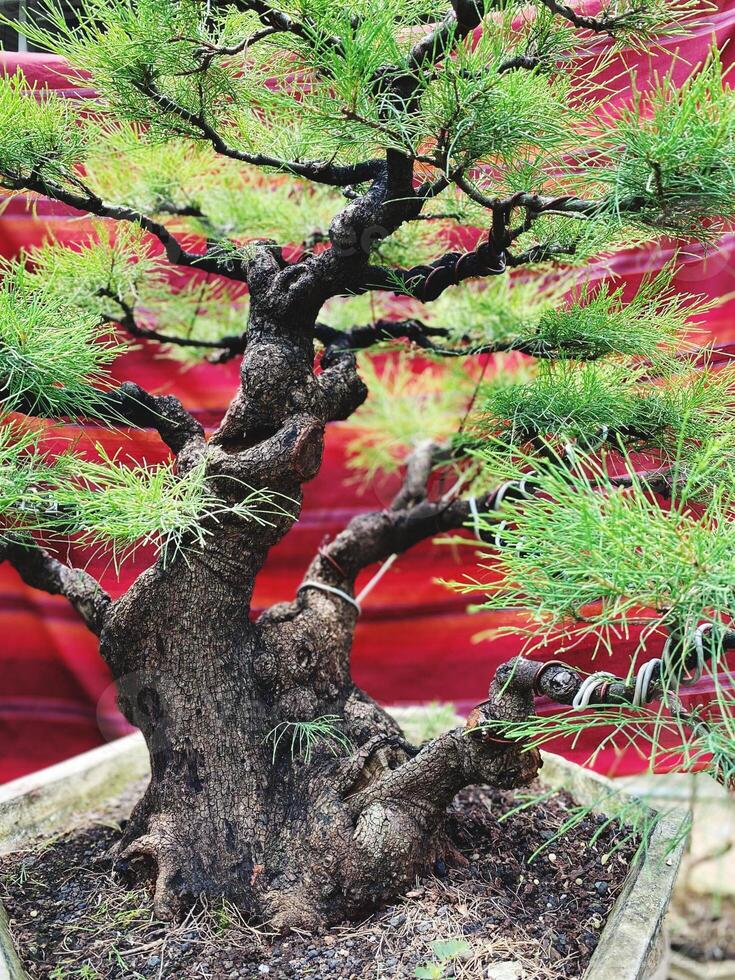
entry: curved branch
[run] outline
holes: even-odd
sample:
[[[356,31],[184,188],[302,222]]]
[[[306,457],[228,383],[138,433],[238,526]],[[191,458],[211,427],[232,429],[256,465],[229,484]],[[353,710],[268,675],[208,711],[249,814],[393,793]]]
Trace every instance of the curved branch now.
[[[429,450],[432,456],[432,463],[444,449],[428,443],[418,448],[408,472],[407,481],[390,509],[358,515],[330,542],[321,547],[304,576],[303,582],[316,582],[338,589],[350,596],[354,596],[356,575],[364,568],[407,550],[421,541],[441,533],[466,527],[472,518],[472,506],[468,500],[434,501],[419,499],[418,504],[409,502],[422,497],[421,482],[430,468],[423,453]],[[345,601],[337,594],[315,590],[300,593],[300,601],[305,609],[318,605],[326,614],[330,611],[342,621],[345,614]],[[477,499],[476,505],[482,513],[492,510],[496,491]]]
[[[452,10],[447,13],[441,23],[414,45],[408,57],[408,69],[415,72],[435,63],[447,54],[458,42],[462,40],[482,22],[484,11],[484,3],[473,0],[452,0]]]
[[[106,314],[103,319],[121,326],[132,336],[141,339],[151,340],[161,344],[201,350],[219,351],[220,353],[209,359],[211,362],[222,363],[244,352],[246,341],[246,334],[224,336],[216,340],[203,340],[166,334],[152,328],[141,326],[136,319],[134,307],[126,301],[109,290],[101,290],[99,295],[107,297],[116,303],[122,311],[120,315]]]
[[[443,20],[412,47],[402,68],[391,65],[382,66],[374,76],[374,88],[386,99],[387,103],[403,113],[410,113],[418,109],[423,73],[447,55],[470,33],[481,23],[485,7],[470,0],[453,0],[453,10],[448,11]],[[374,228],[374,239],[386,237],[397,230],[404,222],[417,219],[428,196],[428,188],[422,187],[417,191],[414,187],[414,159],[412,154],[392,149],[386,152],[386,177],[384,198],[378,211],[369,222]]]
[[[355,326],[345,331],[336,329],[318,321],[314,328],[314,336],[326,347],[325,358],[339,351],[352,351],[365,349],[384,341],[406,339],[424,349],[435,349],[430,339],[433,336],[448,337],[449,333],[448,329],[429,326],[416,319],[408,319],[397,321],[379,319],[370,324]]]
[[[175,217],[191,217],[201,219],[206,219],[206,215],[199,206],[195,204],[178,206],[172,203],[164,202],[156,204],[155,213],[160,214],[166,214]]]
[[[576,249],[575,245],[567,246],[552,243],[540,245],[535,245],[518,255],[513,255],[509,252],[505,252],[508,268],[516,268],[527,265],[538,264],[575,255]]]
[[[508,248],[522,231],[527,231],[533,218],[539,214],[554,211],[559,213],[580,214],[586,208],[585,218],[601,212],[602,206],[595,202],[585,202],[577,198],[542,198],[536,195],[518,194],[506,200],[486,198],[459,176],[460,186],[474,191],[471,196],[492,211],[492,227],[485,241],[474,250],[466,253],[450,252],[431,263],[406,269],[401,268],[393,269],[368,265],[361,285],[353,291],[358,292],[380,290],[413,297],[424,303],[435,300],[448,288],[469,279],[502,274],[508,269],[530,264],[539,263],[574,254],[574,247],[552,243],[535,245],[518,255],[513,255]],[[526,207],[527,222],[513,233],[507,225],[513,209],[520,206]]]
[[[515,788],[526,784],[534,778],[541,763],[539,752],[512,735],[513,722],[522,722],[534,715],[534,697],[545,694],[557,703],[571,705],[585,680],[577,671],[557,662],[539,662],[517,657],[498,667],[489,689],[488,698],[471,712],[464,729],[456,729],[429,742],[414,756],[348,797],[348,802],[356,821],[357,833],[365,837],[373,833],[376,820],[406,800],[410,800],[415,818],[424,822],[435,821],[459,789],[474,781],[505,788]],[[600,683],[589,700],[590,704],[635,705],[635,688],[619,677]],[[687,712],[674,703],[670,708],[678,720],[695,731],[707,729],[707,725],[696,712]],[[660,673],[654,675],[649,701],[661,697]],[[735,649],[735,631],[729,631],[722,642],[727,649]],[[697,657],[696,652],[683,660],[683,669],[689,669]],[[348,759],[344,770],[350,772]]]
[[[341,331],[319,322],[315,326],[315,337],[322,342],[329,351],[365,349],[382,342],[401,339],[405,339],[423,349],[442,357],[453,358],[507,352],[517,352],[541,359],[547,359],[555,356],[556,350],[540,338],[517,338],[506,341],[495,341],[459,347],[443,347],[432,341],[432,337],[450,337],[450,329],[428,325],[417,319],[394,321],[378,319],[374,323],[356,326],[346,331]]]
[[[491,685],[488,700],[475,708],[468,718],[467,725],[474,737],[491,743],[521,746],[522,742],[514,738],[512,728],[505,730],[504,722],[518,720],[507,707],[515,702],[531,701],[536,696],[545,695],[558,704],[572,705],[586,680],[580,672],[558,661],[538,662],[519,656],[499,666]],[[663,660],[655,659],[649,662],[650,670],[647,682],[639,692],[637,684],[613,675],[596,677],[584,696],[584,704],[593,708],[605,706],[641,707],[654,701],[663,700],[674,719],[690,730],[693,736],[709,733],[709,726],[696,709],[688,711],[683,708],[675,690],[667,690],[662,678]],[[702,669],[701,657],[711,659],[713,649],[707,647],[706,638],[701,637],[702,653],[692,643],[679,660],[681,671],[678,683],[684,683],[684,673]],[[721,637],[722,649],[735,649],[735,631],[729,630]],[[731,775],[719,772],[720,782],[732,788]],[[672,632],[670,636],[680,647],[683,640]]]
[[[157,238],[164,247],[167,259],[173,264],[198,269],[242,282],[247,282],[247,269],[245,263],[240,262],[235,264],[231,258],[217,258],[209,254],[201,254],[187,251],[165,225],[134,209],[126,206],[107,203],[90,191],[84,194],[73,192],[38,175],[4,182],[7,189],[16,191],[25,190],[51,198],[78,210],[106,218],[136,224]]]
[[[327,554],[344,569],[347,580],[353,583],[356,576],[362,568],[384,560],[392,554],[405,551],[426,538],[452,530],[459,530],[466,526],[472,517],[471,504],[466,500],[457,499],[449,502],[436,502],[424,500],[408,508],[375,512],[355,517],[348,525],[321,553]],[[491,510],[495,491],[477,500],[477,506],[482,511]]]
[[[317,384],[323,398],[323,407],[322,416],[325,421],[345,420],[351,416],[367,398],[368,390],[358,373],[355,355],[350,351],[328,349],[322,359],[323,370],[317,378]]]
[[[84,570],[69,567],[35,545],[11,543],[0,547],[0,560],[8,560],[18,572],[25,583],[49,594],[60,594],[66,597],[79,613],[90,630],[99,636],[111,606],[111,598],[91,575]]]
[[[497,69],[498,74],[503,74],[509,71],[517,70],[521,69],[526,70],[533,70],[541,64],[541,58],[536,55],[526,53],[513,56],[500,63]]]
[[[112,420],[116,415],[133,425],[156,429],[163,440],[179,458],[179,466],[183,462],[182,455],[186,454],[187,465],[199,460],[204,456],[206,445],[203,427],[182,405],[176,397],[171,395],[152,395],[133,382],[124,382],[119,388],[101,395],[100,402],[109,412]]]
[[[575,670],[557,662],[538,662],[518,657],[498,667],[489,689],[488,698],[471,712],[464,729],[455,729],[429,742],[412,758],[350,795],[347,800],[356,822],[356,833],[367,839],[375,835],[377,823],[406,800],[411,801],[413,819],[424,825],[438,820],[444,808],[459,790],[470,783],[479,782],[505,788],[515,788],[526,784],[534,778],[541,764],[540,753],[512,735],[512,723],[524,721],[534,715],[534,697],[545,694],[557,703],[570,705],[585,679]],[[635,704],[635,688],[619,678],[612,678],[595,689],[589,704]],[[696,712],[687,712],[675,704],[670,708],[679,721],[694,731],[707,731],[707,725]],[[648,701],[662,696],[657,674]],[[723,641],[726,648],[735,649],[735,632],[729,631]],[[344,772],[352,777],[354,769],[347,760]],[[697,656],[684,658],[685,669]]]
[[[528,748],[521,743],[487,736],[475,730],[474,712],[464,729],[458,728],[437,737],[423,745],[414,756],[346,798],[355,820],[356,835],[369,840],[389,812],[399,811],[410,801],[411,825],[415,822],[424,829],[438,825],[445,815],[447,806],[461,789],[473,783],[481,783],[508,789],[527,785],[535,778],[542,763],[539,750]],[[530,693],[514,692],[506,697],[499,712],[507,721],[523,721],[533,713],[533,698]],[[346,760],[345,769],[349,772],[350,760]]]
[[[113,424],[127,423],[142,428],[152,428],[158,431],[162,439],[180,459],[180,466],[184,461],[181,457],[185,453],[187,466],[202,457],[206,446],[203,427],[192,415],[185,410],[178,399],[171,395],[159,396],[152,395],[133,382],[126,381],[117,388],[98,392],[96,400],[87,407],[86,415],[91,418],[98,418]],[[38,416],[38,405],[30,393],[25,398],[13,401],[12,410],[30,416]]]
[[[347,165],[334,164],[328,161],[288,161],[261,153],[255,154],[240,150],[228,144],[222,136],[206,119],[202,113],[192,112],[160,92],[150,80],[136,87],[163,111],[176,116],[200,133],[220,155],[254,166],[272,169],[298,176],[316,183],[340,187],[373,179],[384,167],[383,162],[378,159]]]
[[[365,283],[361,291],[380,290],[413,297],[422,302],[429,302],[438,298],[446,289],[467,279],[504,274],[508,263],[506,253],[495,249],[489,242],[484,242],[475,251],[464,253],[452,252],[427,265],[420,265],[407,269],[392,269],[370,266],[366,270]]]
[[[440,460],[451,458],[451,447],[449,443],[439,444],[429,438],[420,443],[416,447],[408,456],[406,460],[406,467],[401,488],[392,501],[390,510],[399,511],[418,504],[426,498],[428,486],[432,471]]]
[[[632,7],[628,10],[616,15],[604,14],[598,17],[579,14],[572,7],[557,0],[541,0],[542,4],[553,13],[563,18],[577,28],[589,30],[598,33],[607,33],[613,36],[616,30],[623,27],[647,9],[645,5],[638,7]]]
[[[223,448],[220,443],[226,441],[214,436],[208,447],[208,474],[213,477],[227,477],[249,484],[266,484],[274,486],[288,476],[301,483],[314,477],[321,460],[324,432],[324,421],[311,413],[303,412],[288,416],[274,434],[255,442],[233,451],[232,447]]]
[[[440,181],[414,189],[414,157],[410,150],[388,149],[384,160],[371,176],[374,182],[367,193],[356,199],[333,219],[330,228],[330,239],[334,248],[341,252],[344,262],[348,255],[362,262],[368,256],[372,245],[394,233],[404,222],[418,219],[424,203],[448,184]],[[373,76],[373,89],[384,102],[383,117],[388,119],[390,108],[409,115],[416,107],[422,85],[422,73],[446,55],[481,22],[482,12],[472,0],[457,0],[442,21],[412,47],[403,65],[388,64],[380,67]]]
[[[464,499],[446,496],[436,501],[427,500],[427,485],[435,466],[451,461],[454,453],[450,444],[440,444],[427,440],[414,449],[407,459],[403,483],[389,509],[357,515],[331,542],[321,547],[305,574],[304,581],[316,581],[339,589],[353,596],[356,577],[363,568],[405,551],[427,538],[443,533],[468,527],[482,513],[484,522],[495,516],[500,501],[520,500],[534,496],[538,489],[531,472],[520,482],[507,482],[480,496]],[[637,473],[635,477],[623,476],[610,478],[610,484],[622,487],[638,485],[653,493],[668,497],[672,494],[673,481],[669,470],[660,468]],[[327,600],[337,609],[341,600],[322,595],[311,602]],[[497,538],[491,535],[490,541],[499,546]],[[607,484],[599,489],[605,493]]]
[[[519,192],[508,198],[489,197],[461,173],[455,171],[450,178],[474,202],[487,209],[493,211],[499,208],[508,213],[516,208],[525,209],[531,221],[544,214],[556,214],[583,219],[595,218],[609,211],[609,202],[602,200],[591,200],[572,195],[551,196],[525,192]],[[646,204],[642,198],[633,196],[616,203],[616,210],[625,213],[636,213]]]
[[[264,0],[234,0],[233,6],[242,11],[252,11],[258,16],[265,29],[270,33],[290,33],[304,40],[313,42],[313,32],[309,30],[307,24],[297,20]],[[320,43],[342,50],[342,43],[339,37],[320,37]],[[228,6],[227,0],[215,0],[215,6]],[[259,32],[256,40],[268,35],[264,32]],[[225,53],[237,53],[237,51],[229,51],[225,48]]]
[[[201,39],[197,41],[199,46],[196,55],[199,59],[199,65],[185,74],[197,74],[207,70],[215,59],[222,57],[230,57],[240,54],[244,54],[253,46],[265,39],[283,31],[283,27],[267,26],[243,38],[239,42],[226,46],[219,46]]]
[[[533,781],[541,765],[540,754],[517,743],[482,741],[473,737],[464,729],[458,728],[430,741],[413,757],[372,783],[365,789],[349,797],[347,801],[356,820],[356,834],[369,832],[371,810],[376,807],[381,811],[390,803],[402,808],[409,801],[414,818],[427,825],[435,824],[443,818],[447,806],[461,789],[477,782],[501,788],[517,788]],[[523,720],[528,714],[523,711],[516,720]],[[360,825],[367,822],[365,830]]]
[[[491,694],[495,690],[495,696],[502,698],[509,689],[538,696],[543,694],[558,704],[571,705],[585,679],[583,674],[565,664],[553,662],[538,662],[519,656],[498,668]],[[602,682],[590,695],[588,702],[592,706],[615,705],[635,705],[635,680],[630,684],[625,678],[611,676],[609,680]],[[658,699],[663,695],[661,663],[653,667],[649,685],[647,703]],[[678,661],[683,672],[694,671],[699,665],[699,653],[692,643]],[[723,650],[735,649],[735,631],[727,630],[721,638]],[[705,635],[702,639],[702,649],[706,659],[712,654]],[[679,646],[684,641],[672,630],[671,636]]]

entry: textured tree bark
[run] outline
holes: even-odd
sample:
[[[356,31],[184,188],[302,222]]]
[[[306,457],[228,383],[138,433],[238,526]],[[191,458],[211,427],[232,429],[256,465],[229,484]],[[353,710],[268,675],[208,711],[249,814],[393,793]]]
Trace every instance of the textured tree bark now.
[[[110,662],[120,664],[120,704],[129,720],[141,728],[151,753],[152,780],[124,832],[116,868],[129,876],[154,875],[156,914],[176,919],[198,898],[225,897],[279,929],[316,927],[365,914],[409,887],[416,875],[430,871],[439,855],[451,863],[452,849],[443,836],[444,809],[462,786],[478,781],[509,787],[523,784],[535,776],[539,757],[507,742],[483,742],[458,729],[415,752],[389,716],[350,681],[348,655],[355,612],[348,605],[342,617],[320,612],[322,593],[304,593],[297,601],[272,608],[255,623],[249,622],[245,589],[230,577],[235,561],[222,560],[223,544],[209,557],[178,561],[164,576],[155,570],[115,607],[103,634],[103,649]],[[351,754],[327,741],[316,745],[308,760],[288,732],[275,746],[277,726],[326,716],[337,716],[339,729],[355,748]],[[531,707],[525,701],[512,710],[523,717]]]
[[[534,778],[539,757],[505,741],[484,741],[459,729],[417,750],[406,743],[394,721],[351,681],[349,660],[357,609],[342,596],[310,587],[251,622],[250,603],[254,582],[268,552],[298,517],[302,483],[315,475],[321,462],[324,422],[351,412],[366,395],[350,351],[332,352],[319,375],[314,375],[313,325],[320,300],[285,302],[276,262],[260,271],[279,288],[258,287],[257,269],[252,276],[253,302],[240,388],[220,428],[207,445],[208,474],[224,498],[236,499],[251,487],[276,489],[284,506],[267,527],[234,519],[212,527],[205,551],[192,550],[146,571],[109,610],[101,634],[101,651],[117,678],[122,711],[143,733],[151,755],[152,781],[125,829],[116,857],[116,868],[126,876],[155,880],[155,913],[164,918],[178,918],[196,899],[225,897],[279,929],[314,928],[365,913],[401,893],[440,856],[451,861],[453,850],[442,833],[445,809],[459,788],[476,781],[514,787]],[[431,471],[422,461],[411,467],[410,491],[399,496],[387,522],[383,513],[361,518],[316,558],[306,577],[351,592],[357,571],[396,547],[405,548],[441,527],[461,526],[467,510],[426,504],[417,474]],[[310,754],[300,750],[296,725],[332,715],[341,739],[316,741]],[[516,703],[503,698],[502,711],[521,718],[531,710],[530,694]]]

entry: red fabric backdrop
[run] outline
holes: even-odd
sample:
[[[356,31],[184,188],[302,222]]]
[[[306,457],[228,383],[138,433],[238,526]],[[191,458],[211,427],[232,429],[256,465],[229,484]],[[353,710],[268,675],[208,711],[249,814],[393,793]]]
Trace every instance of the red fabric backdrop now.
[[[29,589],[9,566],[0,564],[0,782],[63,759],[128,731],[116,708],[108,673],[97,652],[96,642],[64,600]],[[436,585],[434,577],[457,577],[473,569],[473,548],[453,549],[426,542],[401,558],[366,601],[355,640],[354,671],[357,682],[382,701],[391,704],[436,700],[453,701],[462,709],[483,698],[495,666],[520,650],[520,640],[512,637],[475,642],[476,635],[512,621],[512,615],[466,615],[465,600]],[[357,511],[383,505],[389,492],[377,485],[361,495],[347,480],[343,452],[350,433],[348,424],[336,424],[329,429],[324,466],[319,476],[307,486],[303,515],[293,530],[271,555],[255,592],[255,612],[271,602],[291,597],[307,564],[323,537],[335,533]],[[215,425],[237,384],[237,365],[199,366],[185,370],[145,349],[128,354],[115,367],[118,379],[133,379],[152,391],[171,390],[210,427]],[[609,66],[610,105],[620,104],[630,96],[623,66],[638,68],[638,88],[673,63],[679,81],[703,58],[714,33],[721,45],[735,32],[735,6],[722,9],[688,40],[670,40],[655,56],[628,54]],[[50,235],[71,243],[89,231],[87,221],[65,208],[43,201],[31,206],[24,198],[14,198],[0,217],[0,254],[13,257],[23,245],[37,244]],[[690,249],[678,277],[681,288],[713,296],[727,296],[735,290],[735,234],[706,256],[701,249]],[[90,91],[69,84],[61,60],[45,56],[0,54],[0,67],[11,74],[20,66],[30,84],[48,85],[72,98],[88,98]],[[121,434],[91,426],[62,429],[61,437],[102,442],[107,448],[153,462],[164,457],[157,435],[132,430]],[[645,272],[660,267],[672,254],[668,248],[627,252],[614,258],[613,269],[633,288]],[[116,596],[151,559],[142,552],[116,577],[106,565],[92,561],[90,568]],[[720,341],[734,340],[735,297],[707,315],[707,330]],[[638,771],[646,764],[641,756],[630,751],[621,757],[608,748],[597,758],[596,769],[618,773]],[[598,657],[593,667],[626,672],[632,645],[622,643],[610,659]],[[563,752],[581,762],[594,750],[599,735],[592,731]],[[592,668],[589,651],[581,648],[567,660]],[[694,701],[706,698],[710,690],[705,680],[688,693]],[[732,43],[725,48],[725,61],[733,60]]]

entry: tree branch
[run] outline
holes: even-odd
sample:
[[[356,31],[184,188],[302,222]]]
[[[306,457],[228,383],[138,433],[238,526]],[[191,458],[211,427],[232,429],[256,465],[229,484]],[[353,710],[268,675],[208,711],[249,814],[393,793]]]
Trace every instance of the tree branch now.
[[[304,581],[317,581],[354,595],[356,575],[364,568],[407,550],[427,538],[450,531],[465,529],[479,512],[486,519],[497,510],[496,500],[511,501],[533,496],[537,490],[530,472],[522,482],[508,482],[480,496],[464,499],[447,496],[433,502],[427,499],[428,482],[434,469],[439,465],[450,462],[455,457],[451,445],[427,440],[417,446],[407,458],[403,482],[390,507],[384,510],[358,515],[329,543],[321,547],[304,576]],[[651,492],[669,496],[672,489],[671,476],[665,468],[638,473],[635,480]],[[318,602],[331,604],[341,615],[340,599],[316,592],[301,599],[307,604]],[[613,486],[627,487],[633,483],[632,479],[624,477],[610,477]]]
[[[509,71],[521,69],[528,70],[532,70],[541,64],[539,57],[531,54],[520,54],[509,58],[502,62],[497,69],[498,74],[503,74]]]
[[[313,42],[313,34],[306,23],[296,20],[281,10],[274,7],[265,0],[234,0],[233,6],[242,11],[251,11],[255,13],[269,33],[290,33],[309,42]],[[342,43],[339,37],[320,37],[320,43],[342,49]],[[227,0],[214,0],[214,5],[225,7],[229,5]]]
[[[420,93],[423,72],[438,62],[481,23],[484,10],[471,0],[453,0],[453,10],[448,12],[442,21],[413,46],[406,60],[406,66],[403,70],[391,65],[381,67],[375,78],[375,89],[385,96],[389,105],[405,113],[409,113],[416,108]],[[380,228],[380,238],[392,233],[404,222],[417,219],[427,197],[425,187],[416,191],[413,186],[414,162],[411,155],[397,150],[389,150],[386,154],[386,177],[385,200],[373,223]]]
[[[449,502],[423,500],[410,507],[386,510],[358,516],[323,550],[344,569],[346,581],[350,584],[362,568],[383,560],[395,553],[401,553],[423,540],[440,533],[464,528],[472,518],[472,507],[468,500],[457,499]],[[479,497],[476,503],[479,510],[485,512],[491,510],[495,492]]]
[[[132,382],[126,381],[117,388],[98,392],[96,401],[89,406],[87,413],[89,418],[98,418],[113,424],[127,423],[144,428],[152,428],[158,431],[164,441],[179,458],[179,466],[189,466],[201,459],[206,447],[204,431],[199,422],[185,410],[177,398],[170,395],[154,396]],[[29,392],[24,398],[13,402],[12,410],[30,416],[37,416],[38,405]]]
[[[274,434],[234,451],[230,446],[223,448],[216,434],[208,445],[208,474],[214,477],[233,478],[248,485],[263,485],[276,486],[285,479],[291,478],[294,482],[301,483],[314,477],[321,461],[324,431],[324,420],[306,411],[288,416]]]
[[[162,111],[175,115],[204,136],[219,154],[253,166],[268,168],[298,176],[316,183],[340,187],[373,179],[383,169],[384,163],[377,159],[349,165],[339,165],[324,161],[288,161],[265,154],[254,154],[239,150],[227,143],[220,133],[207,121],[203,114],[190,111],[159,91],[153,82],[137,85],[141,92],[153,101]]]
[[[107,297],[116,303],[122,311],[120,315],[106,314],[105,319],[121,326],[133,337],[155,341],[161,344],[196,349],[221,351],[221,355],[215,358],[217,363],[228,360],[244,351],[246,342],[246,334],[225,336],[216,340],[201,340],[162,333],[154,329],[142,326],[138,323],[133,306],[109,290],[101,290],[99,295]]]
[[[632,474],[625,474],[609,477],[610,483],[613,487],[625,488],[643,486],[650,492],[667,498],[671,496],[675,485],[674,470],[673,466],[666,466],[655,470],[643,471]]]
[[[403,480],[401,488],[392,501],[390,510],[399,511],[417,505],[426,498],[428,486],[432,471],[439,461],[451,459],[451,447],[449,443],[439,444],[430,439],[426,439],[415,447],[407,457]]]
[[[199,48],[195,55],[200,59],[200,63],[197,67],[184,74],[194,75],[207,70],[215,59],[222,57],[230,57],[240,54],[245,54],[252,46],[269,37],[280,32],[284,29],[273,26],[266,26],[234,44],[227,46],[220,46],[197,39]]]
[[[220,259],[208,254],[201,254],[187,251],[166,226],[129,207],[107,203],[91,192],[84,194],[75,193],[38,175],[3,183],[10,191],[27,190],[59,201],[78,210],[102,217],[136,224],[157,238],[163,246],[168,260],[173,264],[202,270],[243,282],[247,282],[247,268],[245,263],[234,264],[231,258]]]
[[[327,349],[321,361],[322,371],[317,378],[317,383],[323,398],[323,408],[321,414],[325,421],[345,420],[350,417],[367,398],[368,390],[358,373],[355,355],[350,350]]]
[[[168,202],[160,202],[155,209],[155,213],[160,214],[166,214],[175,217],[192,217],[202,219],[206,218],[205,214],[199,206],[195,204],[178,206]]]
[[[431,336],[447,337],[450,333],[444,328],[429,326],[416,319],[408,319],[397,321],[379,319],[370,324],[355,326],[346,331],[338,330],[318,321],[314,328],[314,335],[325,347],[325,358],[339,351],[348,351],[363,350],[385,341],[405,339],[424,349],[435,349]]]
[[[415,72],[437,62],[453,48],[457,42],[462,40],[483,21],[484,3],[477,3],[472,0],[452,0],[453,10],[448,12],[441,23],[414,45],[407,60],[409,70]]]
[[[452,530],[462,529],[471,521],[473,511],[470,501],[461,499],[430,501],[425,498],[425,488],[421,484],[438,460],[451,456],[448,447],[425,443],[418,447],[407,469],[404,485],[389,509],[358,515],[332,541],[320,548],[304,577],[304,581],[318,582],[337,588],[350,595],[354,594],[356,577],[363,568],[405,551],[426,538]],[[344,614],[344,599],[314,589],[300,594],[300,601],[307,607],[318,603],[333,610],[341,618]],[[476,499],[476,506],[482,512],[491,511],[497,490]]]
[[[368,192],[355,200],[332,220],[330,238],[333,248],[341,254],[343,266],[348,255],[352,264],[364,262],[373,244],[395,232],[404,222],[417,219],[426,200],[448,185],[439,181],[415,190],[414,185],[414,156],[410,153],[390,148],[385,155],[385,161],[373,175],[374,181]],[[480,23],[483,16],[475,3],[460,0],[454,4],[456,12],[448,12],[442,22],[415,44],[409,53],[403,66],[383,65],[374,73],[373,84],[375,92],[384,102],[382,116],[387,119],[394,110],[407,114],[412,111],[421,90],[422,72],[449,53],[455,45]]]
[[[83,570],[69,567],[36,546],[17,543],[0,545],[0,561],[4,559],[9,561],[28,585],[51,594],[60,594],[66,597],[82,617],[90,630],[99,636],[111,606],[111,598],[93,577]]]
[[[456,172],[451,175],[451,180],[473,201],[483,207],[494,212],[500,208],[508,213],[517,208],[525,209],[532,221],[543,214],[557,214],[584,219],[599,217],[610,208],[606,200],[591,200],[572,195],[551,196],[525,192],[520,192],[508,198],[491,197],[486,195],[470,180],[460,172]],[[636,213],[646,204],[641,197],[631,197],[616,203],[616,209],[624,213]]]
[[[368,266],[362,291],[380,290],[413,297],[422,302],[429,302],[438,298],[446,289],[467,279],[504,274],[508,263],[506,252],[498,252],[488,241],[469,253],[452,252],[427,265],[420,265],[407,269],[391,269],[375,266]]]
[[[461,789],[473,783],[481,783],[500,788],[517,788],[533,781],[541,765],[541,757],[537,750],[528,750],[522,745],[510,742],[485,742],[469,737],[464,729],[456,729],[427,742],[415,756],[371,783],[366,788],[348,797],[347,801],[355,819],[355,837],[369,841],[374,834],[378,846],[379,818],[385,814],[386,805],[398,807],[410,801],[413,820],[426,827],[436,826],[443,819],[448,805]],[[515,721],[528,716],[521,714]]]
[[[177,397],[170,395],[152,395],[133,382],[125,382],[117,389],[102,393],[100,399],[101,405],[108,410],[111,421],[117,416],[138,427],[150,427],[158,431],[162,439],[179,458],[179,467],[186,461],[187,466],[201,460],[206,450],[205,434],[202,426],[182,405]]]
[[[556,703],[571,706],[586,676],[564,664],[554,662],[538,662],[519,656],[500,666],[497,670],[491,691],[491,699],[501,700],[509,689],[522,695],[546,696]],[[590,696],[588,703],[593,706],[614,705],[635,705],[635,683],[628,683],[624,678],[611,676],[608,680],[602,679]],[[663,693],[661,663],[653,668],[648,690],[647,703],[660,699]],[[683,673],[696,670],[700,654],[692,643],[679,661]],[[723,650],[735,649],[735,631],[727,630],[722,637]],[[706,659],[712,654],[704,635],[701,640]],[[680,644],[684,641],[680,638],[676,641]]]
[[[451,179],[476,202],[492,211],[493,223],[487,239],[473,251],[465,253],[451,252],[429,264],[415,266],[409,269],[368,266],[361,284],[352,291],[361,292],[376,290],[411,296],[422,302],[432,302],[448,288],[469,279],[502,274],[506,269],[549,261],[574,254],[574,247],[551,243],[534,245],[516,256],[509,250],[515,238],[530,228],[533,221],[542,214],[555,213],[590,219],[604,212],[606,203],[589,201],[572,196],[554,198],[520,192],[509,199],[487,198],[460,174],[454,174]],[[511,231],[508,226],[512,210],[525,207],[527,217],[521,228]],[[623,210],[634,211],[642,205],[638,199],[624,202]],[[425,197],[435,192],[434,185],[428,184],[419,190],[419,196]],[[437,184],[440,192],[449,178],[442,178]]]
[[[618,15],[611,15],[605,14],[600,17],[582,15],[578,13],[571,7],[556,0],[541,0],[542,4],[553,13],[562,17],[576,27],[589,30],[598,33],[607,33],[613,36],[616,29],[635,19],[637,15],[645,10],[644,6],[631,8]]]
[[[428,325],[417,319],[394,321],[379,319],[372,324],[360,325],[345,331],[341,331],[319,322],[315,326],[315,337],[326,346],[327,352],[341,350],[363,350],[381,342],[405,339],[423,349],[442,357],[454,358],[515,351],[540,359],[549,359],[555,355],[555,350],[539,338],[516,338],[506,341],[495,341],[459,347],[444,347],[435,343],[431,337],[450,337],[450,331],[446,328]]]
[[[494,786],[513,788],[526,784],[534,778],[541,762],[538,750],[513,737],[513,723],[525,721],[534,714],[534,697],[544,694],[557,703],[571,705],[585,680],[576,670],[556,662],[539,662],[517,657],[498,667],[486,699],[470,713],[464,730],[456,729],[429,742],[414,756],[351,794],[348,799],[356,824],[356,835],[368,838],[388,807],[409,798],[418,809],[417,819],[427,822],[434,820],[460,788],[472,782],[486,782]],[[635,687],[618,678],[602,679],[589,698],[589,704],[631,705],[635,703]],[[675,703],[670,709],[675,717],[694,731],[708,727],[696,713],[686,713]],[[649,688],[648,701],[661,697],[660,668]],[[728,631],[722,641],[726,649],[735,649],[735,631]],[[699,655],[695,652],[683,660],[683,670],[689,670]],[[354,786],[354,767],[348,759],[344,768]]]
[[[431,337],[446,338],[452,334],[448,328],[430,325],[413,318],[395,321],[380,318],[372,323],[355,326],[347,330],[339,330],[319,321],[314,324],[314,337],[326,348],[321,363],[324,368],[330,368],[338,363],[339,355],[369,348],[384,342],[406,340],[422,349],[442,357],[451,358],[510,352],[518,352],[540,359],[548,359],[555,356],[555,350],[542,340],[534,337],[448,347],[435,343]],[[133,308],[114,294],[103,292],[117,303],[123,311],[121,315],[106,314],[105,319],[123,326],[132,336],[172,346],[215,351],[208,359],[212,363],[223,363],[244,352],[248,334],[228,335],[212,340],[202,340],[166,334],[139,324],[135,317]],[[337,414],[327,421],[349,416]],[[354,405],[352,412],[362,403],[363,399]]]
[[[486,782],[511,789],[529,782],[535,775],[540,763],[539,752],[513,736],[513,723],[525,721],[534,714],[534,698],[543,694],[558,704],[572,705],[585,680],[579,672],[559,662],[539,662],[518,656],[497,668],[486,699],[470,713],[464,730],[457,729],[428,742],[417,755],[348,798],[357,821],[370,817],[372,807],[384,807],[387,802],[409,799],[419,804],[424,818],[436,818],[437,808],[445,805],[459,789],[471,782]],[[600,680],[589,698],[590,705],[635,705],[637,689],[620,677]],[[695,732],[708,726],[696,713],[683,712],[676,699],[669,696],[671,714]],[[654,671],[646,699],[650,702],[663,696],[660,665]],[[694,669],[699,656],[695,649],[682,659],[682,672]],[[735,649],[735,631],[728,631],[721,641],[725,649]]]

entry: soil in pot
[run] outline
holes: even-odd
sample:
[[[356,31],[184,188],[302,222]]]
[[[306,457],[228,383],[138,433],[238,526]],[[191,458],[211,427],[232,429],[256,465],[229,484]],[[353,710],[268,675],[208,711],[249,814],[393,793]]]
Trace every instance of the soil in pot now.
[[[519,793],[475,788],[464,791],[449,810],[453,840],[468,863],[463,868],[436,867],[436,875],[418,882],[402,901],[361,924],[347,924],[320,935],[273,936],[246,923],[227,905],[196,910],[176,929],[153,921],[150,896],[144,891],[127,891],[114,879],[105,856],[141,787],[137,785],[93,820],[89,826],[25,852],[0,858],[0,892],[25,967],[31,980],[161,980],[317,978],[364,980],[426,976],[505,980],[579,977],[585,970],[606,919],[625,880],[637,842],[616,825],[591,815],[571,833],[557,836],[574,802],[563,792],[519,810]],[[527,859],[544,843],[549,844],[530,865]]]

